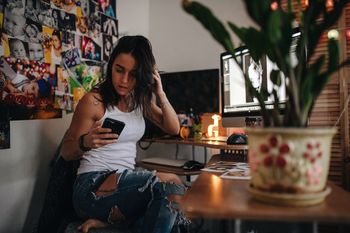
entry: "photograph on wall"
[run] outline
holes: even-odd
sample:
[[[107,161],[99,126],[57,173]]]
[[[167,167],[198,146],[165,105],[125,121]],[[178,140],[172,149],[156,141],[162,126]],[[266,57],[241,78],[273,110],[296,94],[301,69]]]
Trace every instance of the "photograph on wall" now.
[[[70,79],[70,83],[71,89],[73,89],[77,87],[83,87],[85,91],[85,92],[89,92],[92,88],[100,82],[102,78],[102,74],[101,63],[97,62],[89,61],[84,61],[86,62],[82,62],[80,65],[70,68],[69,71]]]
[[[92,38],[100,38],[101,36],[101,14],[99,11],[99,7],[98,3],[92,0],[90,0],[89,3],[89,14],[88,19],[89,31],[88,35]]]
[[[20,59],[24,59],[28,58],[28,43],[18,39],[13,38],[9,38],[8,40],[10,51],[10,56],[16,58]]]
[[[113,46],[113,40],[112,36],[107,35],[103,35],[103,60],[107,62],[112,52]]]
[[[60,112],[53,109],[54,85],[56,85],[56,73],[55,68],[50,68],[50,64],[41,63],[36,61],[23,60],[19,59],[2,57],[0,61],[0,72],[5,78],[5,82],[0,101],[2,103],[9,109],[11,120],[39,119],[56,118],[62,116]]]
[[[71,31],[75,31],[76,29],[76,15],[74,14],[68,13],[64,11],[60,10],[54,10],[58,12],[58,26],[59,30],[63,31],[67,30]]]
[[[58,109],[59,108],[63,110],[66,110],[67,113],[74,111],[73,96],[72,94],[63,94],[59,92],[57,92],[55,96],[55,105]]]
[[[38,23],[40,22],[38,18],[38,17],[40,10],[40,0],[26,0],[25,13],[25,17],[28,19],[30,19]]]
[[[5,121],[4,120],[0,120],[0,149],[6,149],[10,148],[10,122],[9,120]],[[0,103],[0,109],[2,113],[4,110],[2,105]]]
[[[51,28],[58,29],[58,15],[57,13],[53,13],[53,11],[50,6],[51,5],[46,3],[42,1],[41,0],[40,6],[40,10],[38,13],[38,22],[39,22],[46,26]]]
[[[32,20],[27,18],[26,21],[24,28],[25,41],[37,43],[42,43],[44,39],[44,35],[42,33],[42,25]]]
[[[76,31],[82,35],[87,35],[89,30],[88,23],[88,18],[84,16],[77,16],[76,19],[76,29],[77,29]]]
[[[115,19],[102,14],[101,17],[102,33],[113,36],[118,36],[118,20]]]
[[[48,63],[60,64],[62,59],[61,53],[62,51],[62,39],[61,31],[60,31],[47,27],[43,26],[43,32],[49,36],[45,38],[44,45],[44,50],[45,62]]]
[[[101,47],[90,38],[88,37],[83,36],[82,41],[82,58],[91,60],[100,61],[101,59]]]
[[[63,31],[62,34],[62,52],[70,50],[74,48],[77,48],[79,52],[80,55],[81,53],[81,41],[82,39],[80,35],[71,32],[65,31]]]
[[[24,27],[26,23],[26,19],[24,15],[24,8],[22,4],[22,2],[17,2],[20,4],[7,4],[4,11],[4,16],[3,29],[5,33],[12,37],[23,40],[24,38]]]
[[[66,51],[62,53],[62,58],[64,67],[65,67],[69,68],[77,65],[81,63],[79,52],[77,48],[73,48],[73,49]]]
[[[42,44],[40,43],[28,42],[29,59],[33,61],[45,62],[44,61],[44,49]]]
[[[72,14],[77,15],[77,1],[75,0],[52,0],[51,3],[52,7],[55,8],[60,9],[68,13]]]
[[[115,19],[117,18],[116,13],[116,1],[112,0],[98,0],[100,8],[100,11],[104,14],[110,17]]]

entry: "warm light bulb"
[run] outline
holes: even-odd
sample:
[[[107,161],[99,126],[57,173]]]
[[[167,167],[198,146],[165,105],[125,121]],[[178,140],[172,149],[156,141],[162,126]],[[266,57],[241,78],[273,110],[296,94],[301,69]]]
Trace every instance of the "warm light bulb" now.
[[[333,29],[327,32],[329,33],[327,35],[329,39],[338,39],[339,35],[339,32],[337,30]]]
[[[270,6],[272,7],[270,8],[274,11],[277,10],[278,6],[278,4],[275,0],[274,2],[272,2]]]

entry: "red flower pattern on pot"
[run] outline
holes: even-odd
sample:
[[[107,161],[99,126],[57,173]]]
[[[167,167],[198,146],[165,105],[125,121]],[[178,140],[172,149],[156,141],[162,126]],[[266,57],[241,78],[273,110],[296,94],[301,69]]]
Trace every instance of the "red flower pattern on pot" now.
[[[268,138],[268,142],[260,144],[259,149],[261,154],[266,154],[266,155],[263,160],[263,164],[267,167],[274,166],[274,165],[280,168],[282,168],[286,166],[288,162],[286,158],[285,158],[291,151],[291,145],[287,143],[283,142],[281,137],[277,135],[272,135]]]

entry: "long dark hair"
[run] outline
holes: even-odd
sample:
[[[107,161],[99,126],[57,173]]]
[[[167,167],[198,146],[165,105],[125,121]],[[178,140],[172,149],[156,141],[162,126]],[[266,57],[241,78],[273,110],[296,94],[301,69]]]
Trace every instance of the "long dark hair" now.
[[[152,48],[151,44],[147,38],[137,35],[139,36],[125,36],[119,39],[117,44],[114,48],[111,54],[108,62],[106,71],[105,80],[100,86],[98,90],[102,98],[103,104],[108,108],[113,106],[118,103],[120,99],[120,95],[116,92],[112,83],[112,66],[115,60],[119,54],[124,53],[128,53],[132,55],[137,62],[136,77],[136,84],[134,90],[132,102],[132,109],[137,109],[135,108],[141,107],[145,114],[149,112],[151,97],[152,99],[152,89],[154,81],[153,78],[153,72],[155,65],[155,59],[152,52]]]

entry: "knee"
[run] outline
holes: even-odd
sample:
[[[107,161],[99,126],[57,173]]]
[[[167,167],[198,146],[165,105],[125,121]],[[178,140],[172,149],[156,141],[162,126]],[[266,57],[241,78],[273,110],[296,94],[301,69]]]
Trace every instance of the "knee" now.
[[[161,182],[169,183],[182,184],[184,183],[182,181],[176,174],[168,173],[157,172],[156,174],[158,178],[159,178]]]

